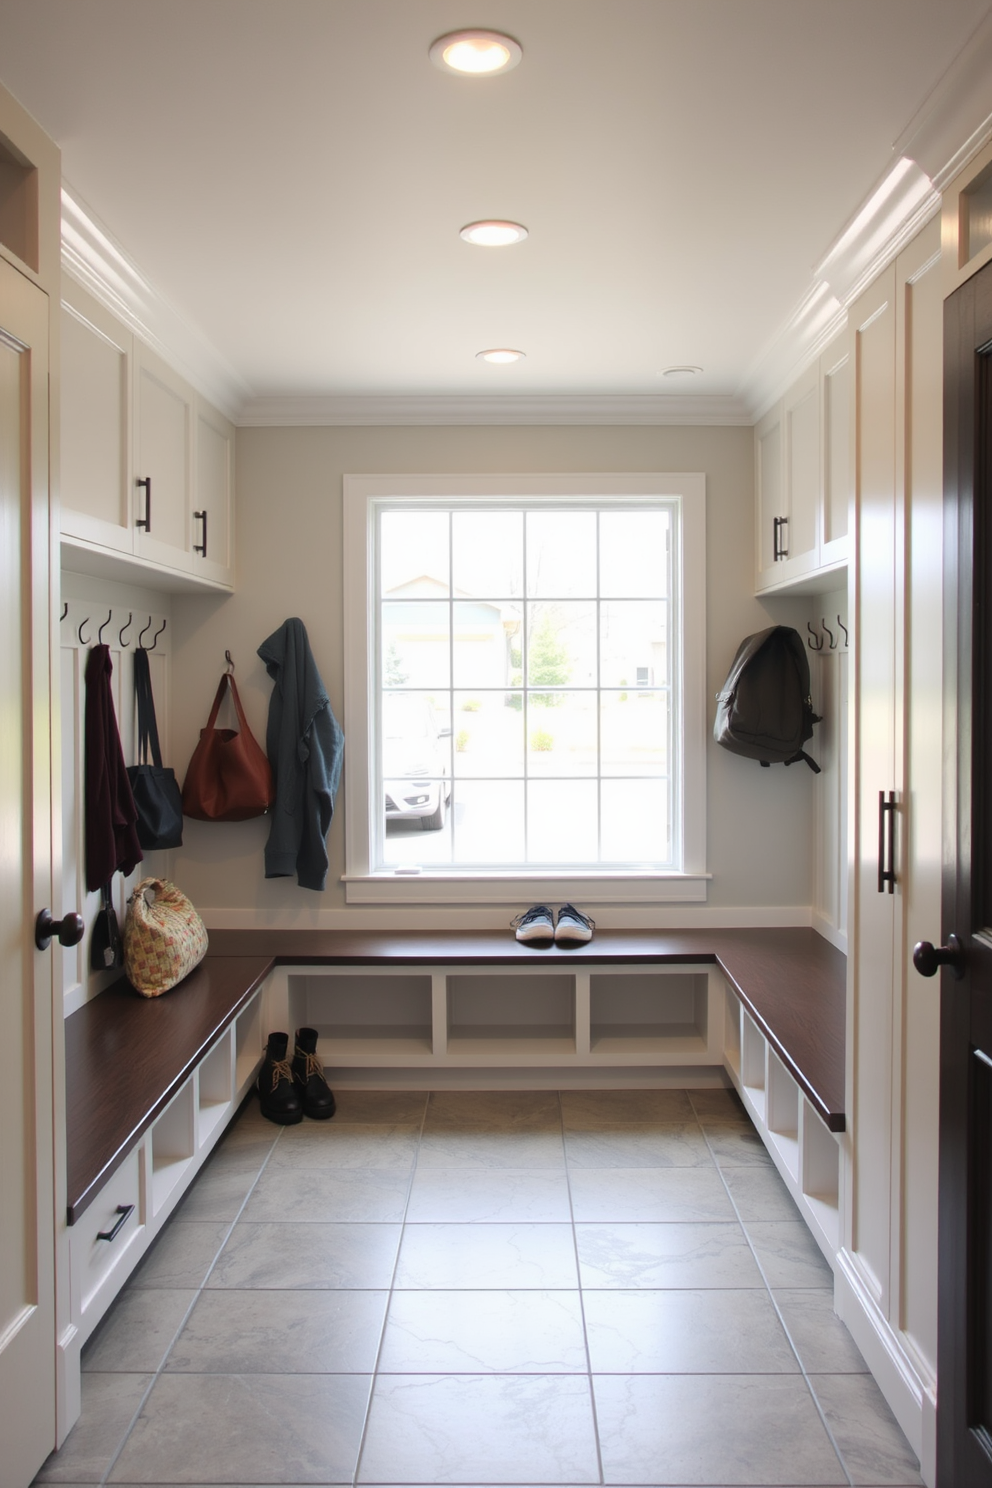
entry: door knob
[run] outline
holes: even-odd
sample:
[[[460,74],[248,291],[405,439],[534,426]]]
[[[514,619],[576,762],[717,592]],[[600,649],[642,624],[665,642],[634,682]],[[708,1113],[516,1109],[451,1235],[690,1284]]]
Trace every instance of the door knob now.
[[[947,965],[951,967],[957,980],[963,978],[965,966],[964,948],[956,934],[949,934],[947,945],[936,947],[928,941],[921,941],[914,946],[913,957],[914,966],[921,975],[928,977],[934,976],[940,966]]]
[[[83,917],[77,912],[69,912],[59,921],[54,920],[49,909],[45,908],[37,916],[35,931],[35,943],[39,950],[46,950],[52,938],[56,937],[62,946],[70,947],[78,944],[82,939],[85,929]]]

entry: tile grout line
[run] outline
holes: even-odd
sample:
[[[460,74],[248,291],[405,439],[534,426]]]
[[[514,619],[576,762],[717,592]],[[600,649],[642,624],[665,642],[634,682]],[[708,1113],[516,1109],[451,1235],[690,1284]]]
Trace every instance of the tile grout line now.
[[[379,1365],[383,1350],[386,1330],[390,1314],[400,1254],[402,1250],[413,1187],[419,1163],[420,1150],[431,1093],[427,1090],[419,1125],[416,1156],[411,1167],[403,1213],[400,1223],[398,1242],[390,1277],[379,1340],[371,1372],[368,1396],[352,1477],[352,1488],[358,1484],[362,1459],[365,1448],[375,1387],[379,1374]]]
[[[569,1207],[571,1233],[576,1270],[576,1280],[586,1360],[592,1418],[600,1485],[606,1482],[602,1456],[597,1407],[587,1329],[584,1293],[570,1175],[570,1170],[560,1089],[557,1093],[563,1153],[564,1168]]]
[[[143,1394],[120,1442],[100,1482],[100,1488],[107,1484],[149,1397],[163,1372],[177,1340],[194,1309],[218,1260],[260,1179],[283,1133],[284,1128],[280,1128],[235,1215],[228,1227],[208,1268],[146,1389]],[[239,1118],[243,1109],[253,1099],[250,1093],[248,1100],[239,1108],[218,1140],[210,1156],[219,1149],[229,1130]],[[166,1225],[171,1224],[175,1211],[167,1217]]]
[[[691,1091],[688,1091],[690,1102],[720,1178],[763,1282],[770,1301],[795,1357],[803,1380],[850,1488],[854,1488],[853,1479],[800,1355],[777,1302],[774,1293],[733,1194],[694,1105]]]

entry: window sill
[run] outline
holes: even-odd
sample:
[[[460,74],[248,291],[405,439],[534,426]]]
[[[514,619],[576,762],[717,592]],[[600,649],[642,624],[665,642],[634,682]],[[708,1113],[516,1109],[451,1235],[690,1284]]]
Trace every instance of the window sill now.
[[[709,873],[575,873],[557,876],[539,873],[486,874],[446,873],[422,870],[416,873],[389,873],[342,876],[347,904],[421,904],[470,905],[554,901],[585,901],[600,904],[661,904],[706,902]]]

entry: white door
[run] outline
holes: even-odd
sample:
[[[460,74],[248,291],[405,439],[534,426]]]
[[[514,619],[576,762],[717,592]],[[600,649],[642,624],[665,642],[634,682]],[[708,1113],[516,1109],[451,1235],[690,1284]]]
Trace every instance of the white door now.
[[[3,1116],[0,1126],[0,1476],[6,1488],[25,1488],[55,1444],[55,1317],[52,1094],[53,1070],[53,957],[34,948],[36,911],[53,903],[51,849],[50,614],[51,547],[48,462],[48,298],[15,269],[0,262],[0,698],[5,726],[0,731],[0,1017],[5,1049],[2,1080]]]

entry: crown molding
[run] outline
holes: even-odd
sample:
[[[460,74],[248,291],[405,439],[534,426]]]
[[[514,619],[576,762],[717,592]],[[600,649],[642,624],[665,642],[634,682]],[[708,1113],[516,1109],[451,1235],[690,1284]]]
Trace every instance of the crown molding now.
[[[132,258],[69,185],[62,183],[62,268],[172,366],[204,396],[234,422],[251,389],[200,331],[188,323],[174,306],[151,285]]]
[[[238,424],[250,427],[292,426],[455,425],[749,425],[753,419],[740,398],[715,395],[570,395],[544,394],[495,396],[473,395],[376,395],[372,394],[252,398],[242,409]]]
[[[894,145],[894,151],[916,163],[938,191],[943,190],[992,137],[992,114],[989,110],[989,79],[992,75],[992,10],[989,10],[963,48],[936,84]]]

